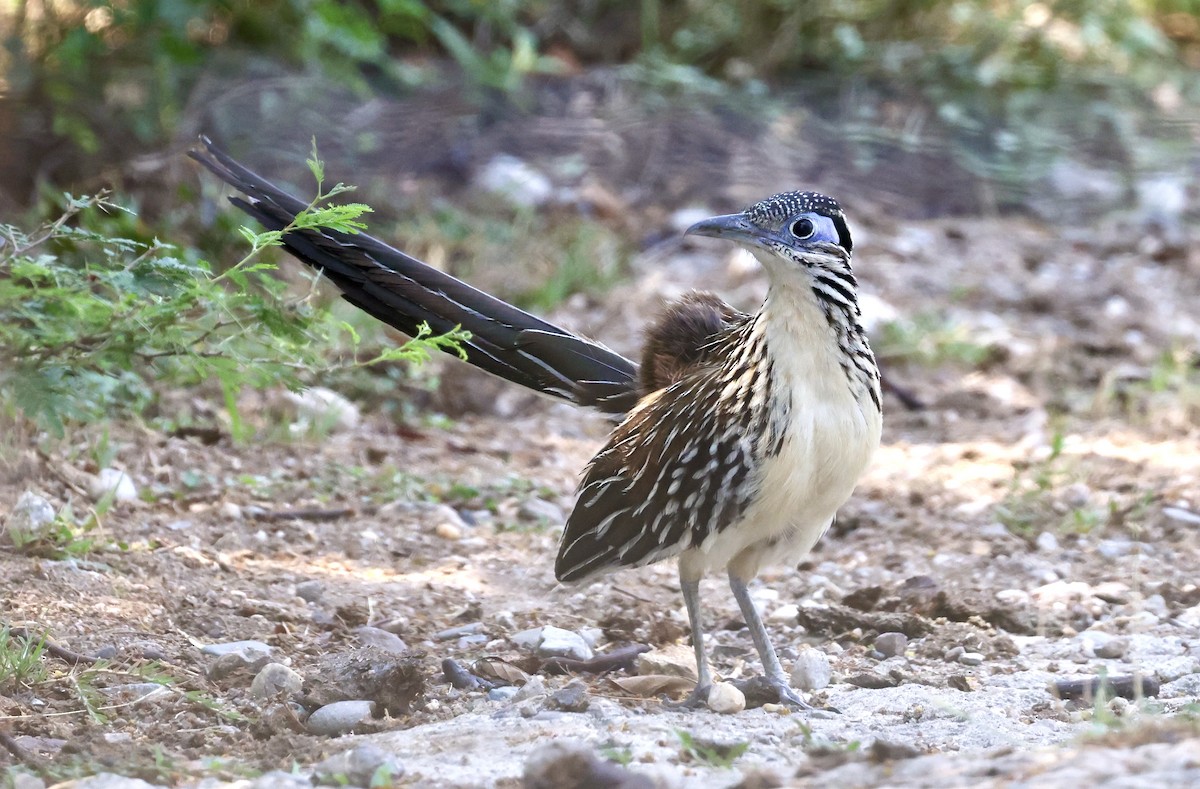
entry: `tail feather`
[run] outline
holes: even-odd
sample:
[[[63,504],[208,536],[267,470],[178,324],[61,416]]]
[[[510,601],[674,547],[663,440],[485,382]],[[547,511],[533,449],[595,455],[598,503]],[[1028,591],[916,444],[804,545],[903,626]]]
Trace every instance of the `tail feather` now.
[[[625,413],[637,403],[637,364],[607,348],[514,307],[365,234],[353,235],[325,229],[306,229],[285,233],[282,244],[297,258],[316,269],[340,289],[345,299],[369,314],[412,337],[423,323],[438,335],[460,326],[472,335],[465,345],[468,362],[491,373],[541,393],[611,413]],[[231,202],[270,230],[284,230],[307,205],[244,167],[202,136],[203,150],[191,150],[190,156],[246,197],[231,197]]]

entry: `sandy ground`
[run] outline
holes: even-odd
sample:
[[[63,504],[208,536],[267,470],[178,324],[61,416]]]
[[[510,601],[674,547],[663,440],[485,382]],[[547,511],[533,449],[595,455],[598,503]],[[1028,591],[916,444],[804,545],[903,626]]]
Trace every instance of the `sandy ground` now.
[[[45,656],[46,676],[0,686],[0,727],[20,749],[22,759],[48,781],[101,772],[140,777],[156,785],[237,782],[271,770],[306,772],[327,756],[372,742],[394,758],[399,786],[517,786],[539,747],[570,740],[663,786],[981,786],[1094,785],[1117,774],[1130,786],[1196,784],[1200,687],[1200,375],[1196,367],[1200,265],[1196,236],[1171,240],[1134,214],[1064,233],[1024,219],[890,221],[869,214],[861,220],[856,260],[878,351],[889,375],[926,404],[915,411],[888,397],[884,446],[833,530],[799,568],[773,568],[754,587],[786,666],[807,646],[827,657],[833,680],[812,699],[841,713],[817,718],[762,706],[732,715],[674,711],[613,683],[630,675],[555,675],[513,635],[545,625],[586,633],[601,653],[632,643],[658,648],[688,642],[673,566],[628,571],[582,588],[554,582],[551,557],[578,473],[609,429],[605,419],[514,393],[504,385],[445,367],[442,387],[470,387],[487,409],[433,418],[423,411],[402,425],[370,412],[354,429],[235,445],[209,392],[174,393],[167,400],[208,419],[212,434],[184,438],[113,424],[110,465],[128,473],[140,495],[104,513],[87,549],[0,549],[0,609],[7,624],[41,633],[92,664]],[[716,246],[671,246],[634,260],[635,279],[598,302],[569,302],[554,317],[631,352],[642,321],[660,299],[700,282],[749,309],[765,290],[760,272]],[[17,442],[0,485],[0,522],[27,490],[82,517],[101,432],[89,428],[41,456]],[[715,669],[726,680],[753,676],[759,668],[748,636],[721,578],[702,585]],[[469,667],[485,656],[541,679],[546,693],[498,699],[445,682],[443,659]],[[303,678],[302,691],[262,697],[251,689],[264,661],[218,658],[203,648],[250,639]],[[1050,686],[1065,679],[1135,676],[1153,680],[1152,698],[1060,700]],[[305,716],[333,700],[366,698],[376,709],[343,740],[309,733]],[[290,422],[265,399],[246,402],[247,417],[261,425]],[[567,712],[553,697],[572,680],[586,684],[585,700]],[[878,634],[905,632],[903,653],[888,658],[874,649]]]

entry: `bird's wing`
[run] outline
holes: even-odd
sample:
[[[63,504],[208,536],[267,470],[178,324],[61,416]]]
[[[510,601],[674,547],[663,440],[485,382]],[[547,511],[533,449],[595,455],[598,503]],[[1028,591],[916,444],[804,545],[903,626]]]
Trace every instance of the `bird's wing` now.
[[[730,391],[712,384],[713,369],[698,368],[666,388],[646,396],[619,427],[588,468],[580,486],[578,500],[566,524],[554,570],[560,581],[574,581],[621,567],[642,565],[678,554],[737,522],[755,495],[758,461],[753,441],[762,412],[729,400]],[[735,398],[749,397],[760,382],[750,380],[736,389]]]
[[[637,364],[600,344],[570,332],[497,299],[366,234],[350,234],[324,229],[305,229],[285,233],[282,244],[296,257],[319,271],[341,290],[344,298],[367,313],[413,337],[423,323],[438,335],[460,326],[472,335],[465,345],[468,361],[481,369],[545,394],[611,413],[625,413],[637,402]],[[271,230],[284,230],[308,204],[288,194],[235,161],[203,137],[204,150],[190,152],[190,156],[247,197],[231,197],[231,202]]]

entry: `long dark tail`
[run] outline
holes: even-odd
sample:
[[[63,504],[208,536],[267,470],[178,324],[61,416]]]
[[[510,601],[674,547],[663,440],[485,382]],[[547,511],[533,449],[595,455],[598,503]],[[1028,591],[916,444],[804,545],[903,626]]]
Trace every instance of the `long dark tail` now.
[[[567,331],[474,288],[366,234],[348,234],[319,228],[287,232],[282,241],[291,254],[319,271],[342,291],[344,298],[367,313],[413,337],[423,322],[437,335],[459,327],[470,332],[472,338],[465,344],[468,362],[484,370],[538,392],[611,413],[625,413],[637,403],[637,364],[601,345]],[[231,202],[270,230],[282,230],[307,206],[235,161],[205,137],[200,138],[205,150],[193,150],[188,155],[247,197],[230,197]]]

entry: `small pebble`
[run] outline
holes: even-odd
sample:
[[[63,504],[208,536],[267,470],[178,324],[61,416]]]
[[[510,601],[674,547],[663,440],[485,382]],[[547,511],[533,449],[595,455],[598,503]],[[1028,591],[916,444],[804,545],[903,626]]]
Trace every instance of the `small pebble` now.
[[[325,588],[323,582],[318,580],[307,580],[296,584],[295,589],[295,595],[307,602],[314,603],[318,601],[322,598]]]
[[[1130,643],[1128,639],[1120,637],[1115,637],[1097,644],[1094,648],[1094,652],[1096,657],[1104,659],[1123,659],[1128,652],[1130,647]]]
[[[896,632],[887,632],[879,635],[875,640],[874,647],[886,658],[900,656],[904,655],[908,642],[908,638],[904,633]]]
[[[540,676],[535,675],[513,695],[513,701],[518,702],[534,699],[545,696],[547,692],[545,685],[544,679]]]
[[[805,646],[800,651],[793,663],[791,674],[791,682],[794,688],[806,691],[820,690],[828,686],[832,678],[832,669],[828,658],[822,651],[810,646]]]
[[[270,698],[279,693],[283,693],[289,696],[300,693],[303,686],[303,679],[300,674],[290,668],[279,663],[268,663],[257,673],[252,682],[250,690],[251,694],[258,698]]]
[[[543,628],[539,627],[520,631],[512,634],[508,637],[511,642],[518,647],[532,651],[536,649],[541,640]]]
[[[318,735],[331,736],[343,734],[350,731],[358,724],[372,715],[374,708],[374,702],[367,700],[350,700],[335,702],[321,707],[313,712],[308,718],[307,727],[310,733]]]
[[[434,531],[435,535],[442,539],[449,541],[457,541],[461,539],[463,535],[463,531],[461,527],[451,522],[440,522],[435,527]]]
[[[767,618],[770,623],[792,625],[796,624],[799,613],[799,607],[794,604],[785,604],[773,610]]]
[[[450,628],[440,631],[434,635],[434,640],[439,641],[444,641],[455,640],[464,636],[473,635],[484,632],[484,626],[482,622],[477,621],[466,624]]]
[[[969,666],[977,666],[982,664],[985,658],[983,654],[976,652],[964,652],[958,656],[958,663]]]
[[[578,680],[573,680],[564,687],[550,694],[547,704],[547,708],[568,712],[578,713],[587,711],[590,704],[586,685]]]
[[[1036,537],[1035,544],[1038,550],[1043,553],[1051,553],[1059,550],[1059,542],[1056,536],[1052,533],[1047,531],[1043,531]]]
[[[565,519],[564,513],[558,505],[540,498],[531,498],[522,502],[518,509],[518,517],[523,520],[555,526],[561,525]]]
[[[356,629],[355,633],[358,639],[362,644],[380,649],[393,654],[401,654],[408,651],[408,646],[398,635],[379,628],[368,626],[363,626]]]
[[[953,662],[958,660],[966,651],[964,647],[960,646],[956,646],[944,652],[943,659],[947,662]]]
[[[116,502],[127,502],[136,501],[138,497],[138,491],[129,475],[117,469],[104,468],[89,482],[88,488],[89,494],[93,501],[99,501],[111,493]]]
[[[219,507],[218,511],[221,516],[230,520],[239,520],[243,519],[244,515],[242,508],[237,504],[233,502],[225,501]]]
[[[746,698],[742,691],[730,683],[720,682],[713,685],[710,690],[706,701],[709,709],[718,714],[735,714],[744,710],[746,706]]]
[[[671,644],[658,649],[642,653],[637,656],[637,666],[638,674],[643,676],[654,675],[676,676],[696,680],[698,676],[695,654],[692,647],[679,644]]]
[[[262,642],[254,640],[244,640],[240,641],[210,644],[200,649],[203,654],[219,657],[227,655],[235,655],[241,658],[245,663],[252,663],[260,658],[269,656],[273,650],[270,646]]]
[[[487,698],[491,701],[511,701],[520,690],[517,686],[502,686],[490,689],[487,694]]]
[[[593,652],[582,636],[575,632],[551,626],[542,628],[541,636],[536,653],[541,658],[564,657],[580,660],[589,660],[593,658]]]
[[[399,778],[404,774],[404,767],[394,756],[377,745],[367,742],[347,751],[334,755],[315,765],[314,772],[320,783],[328,785],[344,785],[364,787],[371,786],[390,786],[392,780]],[[386,783],[378,780],[381,776],[390,779]]]
[[[30,491],[25,491],[21,495],[5,522],[6,527],[13,535],[13,541],[18,543],[39,537],[54,520],[56,515],[55,509],[46,499]]]

